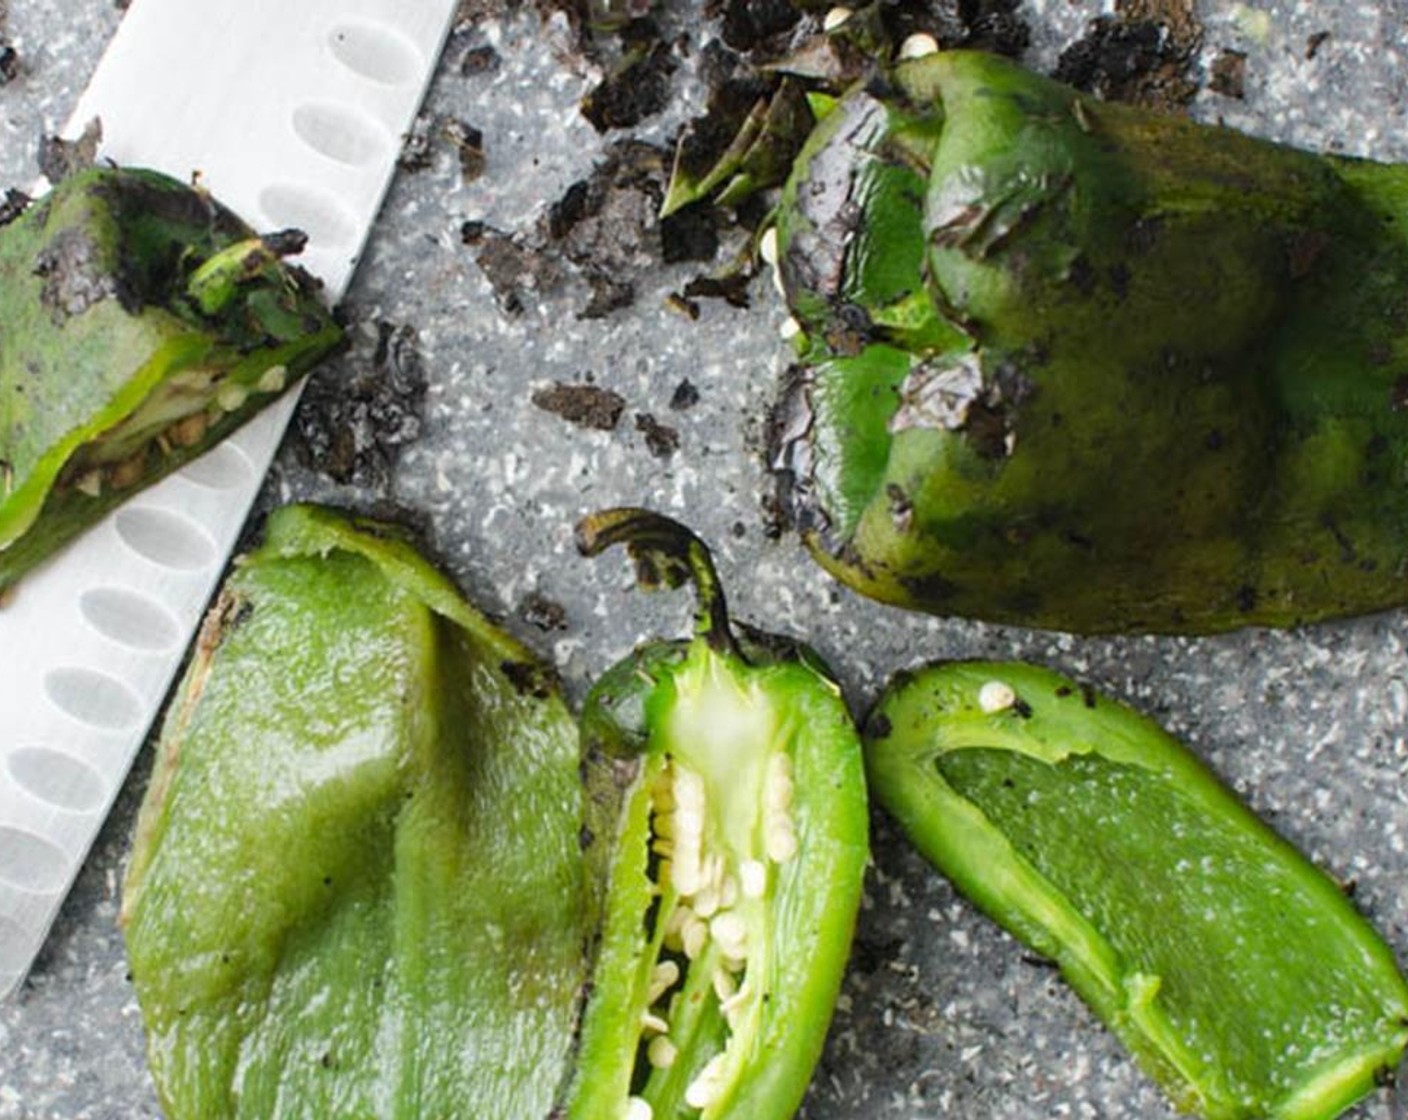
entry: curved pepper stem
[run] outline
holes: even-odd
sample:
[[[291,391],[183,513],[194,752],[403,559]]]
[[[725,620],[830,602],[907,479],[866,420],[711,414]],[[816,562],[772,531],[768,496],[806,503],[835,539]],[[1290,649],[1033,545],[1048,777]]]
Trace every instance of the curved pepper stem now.
[[[577,547],[583,556],[594,557],[616,544],[625,544],[637,567],[637,582],[647,589],[676,588],[691,580],[695,587],[697,601],[695,635],[705,640],[714,651],[743,659],[730,626],[725,595],[708,547],[689,528],[660,513],[636,507],[620,507],[589,514],[579,521],[575,531]]]
[[[258,276],[271,264],[275,264],[283,258],[300,253],[306,245],[307,235],[300,230],[287,229],[270,234],[252,237],[232,244],[213,254],[194,270],[187,283],[187,294],[205,315],[216,315],[229,304],[242,285]]]

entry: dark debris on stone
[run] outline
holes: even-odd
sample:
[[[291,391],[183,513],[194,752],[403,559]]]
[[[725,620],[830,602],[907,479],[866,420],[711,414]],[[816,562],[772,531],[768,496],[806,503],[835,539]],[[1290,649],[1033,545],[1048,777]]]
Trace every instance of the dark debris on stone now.
[[[1193,0],[1120,0],[1114,16],[1100,16],[1091,22],[1087,35],[1068,47],[1059,57],[1055,78],[1107,100],[1132,103],[1166,111],[1181,112],[1196,95],[1198,87],[1191,74],[1202,40],[1202,27],[1194,13]]]
[[[375,327],[375,342],[370,354],[357,346],[342,360],[326,366],[311,378],[293,422],[294,450],[301,464],[340,483],[385,491],[401,447],[420,437],[428,380],[415,328],[381,320]]]
[[[590,384],[559,383],[534,391],[530,400],[536,407],[556,415],[580,427],[603,431],[611,431],[615,429],[625,408],[625,399],[612,390]]]

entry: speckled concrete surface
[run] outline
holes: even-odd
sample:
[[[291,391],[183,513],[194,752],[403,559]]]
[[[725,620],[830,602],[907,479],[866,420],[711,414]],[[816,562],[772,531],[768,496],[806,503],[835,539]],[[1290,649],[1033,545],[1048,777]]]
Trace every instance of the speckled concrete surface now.
[[[620,557],[584,562],[571,549],[571,524],[587,509],[623,502],[654,505],[685,518],[713,543],[738,616],[808,637],[836,666],[858,710],[896,667],[946,654],[1025,657],[1081,676],[1148,711],[1186,739],[1262,814],[1336,877],[1356,883],[1356,901],[1403,958],[1408,958],[1408,664],[1401,613],[1289,633],[1258,631],[1213,639],[1094,640],[922,618],[865,602],[821,576],[791,537],[768,539],[762,501],[768,487],[757,450],[762,413],[783,360],[776,334],[785,314],[764,282],[747,313],[710,300],[692,324],[663,303],[696,269],[688,265],[646,272],[633,307],[604,320],[578,320],[583,291],[568,287],[526,300],[522,314],[506,317],[458,234],[466,218],[522,229],[598,159],[605,144],[575,111],[593,73],[570,53],[566,32],[527,17],[485,22],[470,37],[499,49],[500,67],[471,77],[444,68],[432,92],[433,107],[482,128],[488,162],[483,177],[466,186],[448,150],[429,169],[399,178],[349,299],[362,317],[415,325],[431,378],[425,436],[404,455],[387,495],[430,516],[435,547],[472,595],[562,668],[573,694],[646,634],[679,632],[690,610],[682,596],[639,596]],[[805,1115],[813,1120],[1063,1117],[1164,1120],[1174,1112],[1055,975],[973,911],[877,817],[874,861],[851,972]],[[0,1011],[0,1120],[125,1120],[159,1115],[143,1064],[141,1026],[115,925],[116,885],[146,770],[139,765],[28,983]],[[1408,160],[1408,2],[1204,3],[1205,58],[1225,47],[1247,52],[1245,101],[1201,93],[1197,115],[1311,147]],[[22,75],[0,89],[0,184],[31,181],[35,137],[62,120],[121,12],[72,0],[10,0],[8,30],[25,60]],[[626,398],[626,418],[613,433],[587,432],[531,405],[534,387],[589,378]],[[1049,0],[1024,7],[1036,34],[1029,60],[1046,68],[1102,4]],[[370,498],[315,478],[285,451],[264,497]],[[679,429],[680,448],[657,459],[630,419],[642,411]],[[565,606],[566,628],[543,634],[518,613],[533,592]],[[674,106],[645,131],[662,139],[703,94],[680,77]],[[1385,1090],[1350,1114],[1360,1120],[1389,1120],[1403,1107]],[[694,408],[671,410],[673,390],[686,377],[700,392]],[[1307,40],[1321,31],[1331,34],[1308,59]]]

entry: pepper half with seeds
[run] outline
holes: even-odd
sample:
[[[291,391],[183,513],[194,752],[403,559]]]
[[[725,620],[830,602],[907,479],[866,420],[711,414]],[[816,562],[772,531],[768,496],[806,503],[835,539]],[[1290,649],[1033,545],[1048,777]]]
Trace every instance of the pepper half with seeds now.
[[[287,507],[271,516],[263,548],[239,564],[209,616],[165,724],[124,887],[122,913],[133,979],[147,1027],[150,1069],[170,1120],[346,1117],[543,1119],[566,1070],[579,989],[586,976],[577,731],[550,675],[524,648],[488,623],[390,527],[310,507]]]
[[[308,276],[280,260],[305,240],[296,230],[262,238],[206,193],[149,170],[101,168],[72,175],[0,231],[0,589],[7,586],[127,496],[193,458],[243,423],[338,345],[342,336]]]
[[[894,678],[869,718],[865,730],[868,773],[876,798],[899,822],[922,853],[985,911],[1037,952],[1049,958],[1181,1108],[1212,1120],[1329,1120],[1394,1072],[1408,1042],[1408,989],[1391,952],[1333,882],[1261,822],[1184,747],[1139,714],[1053,672],[1012,662],[935,664]]]
[[[599,885],[593,908],[601,930],[572,1081],[561,1114],[571,1120],[639,1120],[694,1117],[775,1120],[794,1114],[819,1056],[852,940],[867,852],[867,806],[858,737],[838,689],[812,654],[796,644],[731,625],[713,565],[705,546],[683,527],[659,515],[628,509],[594,514],[579,525],[579,543],[587,555],[627,542],[646,584],[696,582],[701,606],[692,640],[648,644],[606,674],[589,695],[583,717],[589,880]]]
[[[1408,299],[1408,168],[1316,155],[1085,96],[995,56],[953,51],[906,63],[834,102],[797,161],[778,212],[778,269],[803,342],[777,414],[772,449],[792,518],[821,564],[860,592],[907,608],[1078,632],[1209,632],[1253,624],[1285,625],[1382,609],[1408,600]]]

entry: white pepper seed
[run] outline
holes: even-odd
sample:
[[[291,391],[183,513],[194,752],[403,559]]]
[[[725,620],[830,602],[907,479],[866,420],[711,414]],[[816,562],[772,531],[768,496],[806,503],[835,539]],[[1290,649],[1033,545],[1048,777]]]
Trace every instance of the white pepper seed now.
[[[758,247],[760,256],[764,262],[771,266],[776,266],[779,258],[779,235],[775,225],[767,228],[761,236]]]
[[[691,914],[684,927],[681,934],[681,948],[689,960],[696,960],[701,956],[708,941],[710,933],[710,925],[696,915]]]
[[[1005,682],[997,680],[990,680],[981,686],[978,696],[978,703],[982,713],[993,714],[1012,708],[1016,701],[1016,695],[1012,687]]]
[[[226,382],[220,386],[216,394],[216,402],[224,412],[233,412],[242,407],[248,398],[249,392],[245,386],[231,382]]]
[[[721,952],[727,957],[740,958],[745,957],[748,937],[747,925],[741,916],[733,911],[724,911],[714,916],[709,924],[709,933],[719,946]]]
[[[648,1003],[654,1004],[672,987],[678,982],[681,974],[678,964],[671,960],[661,960],[654,967],[648,992]]]
[[[678,1049],[666,1034],[660,1034],[651,1039],[647,1046],[646,1054],[649,1064],[655,1069],[666,1069],[671,1067],[677,1059]]]
[[[932,35],[921,32],[908,36],[901,45],[898,54],[899,60],[912,60],[938,53],[939,45]]]
[[[721,1053],[710,1060],[687,1088],[685,1094],[685,1103],[694,1108],[702,1110],[714,1102],[721,1094],[724,1086],[725,1055]]]

